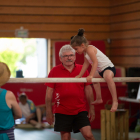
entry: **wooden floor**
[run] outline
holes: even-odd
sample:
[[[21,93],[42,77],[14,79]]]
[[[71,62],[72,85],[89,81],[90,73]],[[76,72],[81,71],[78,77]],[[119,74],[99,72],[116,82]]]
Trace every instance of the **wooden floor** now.
[[[55,133],[53,128],[48,128],[39,130],[35,129],[17,129],[16,127],[15,132],[15,140],[61,140],[60,133],[56,132]],[[86,140],[83,137],[81,133],[75,133],[77,134],[71,133],[71,140]],[[96,140],[101,140],[101,135],[100,130],[92,130],[94,136]]]

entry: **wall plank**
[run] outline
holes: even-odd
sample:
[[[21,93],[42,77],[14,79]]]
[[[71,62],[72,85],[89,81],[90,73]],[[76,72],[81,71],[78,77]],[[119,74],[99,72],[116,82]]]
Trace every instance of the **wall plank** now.
[[[140,47],[140,38],[136,39],[130,39],[116,40],[112,40],[111,43],[111,48],[118,47],[116,48],[126,47],[124,48],[131,47]]]
[[[109,8],[100,8],[100,11],[99,8],[89,8],[91,7],[86,8],[82,8],[78,7],[79,8],[75,8],[71,7],[73,8],[66,7],[68,8],[63,7],[65,8],[58,7],[60,8],[56,7],[57,8],[49,7],[6,7],[2,6],[1,8],[0,6],[0,14],[17,14],[19,15],[24,14],[31,15],[29,14],[36,15],[109,15],[110,13],[110,12]]]
[[[62,16],[55,15],[57,16],[51,15],[46,16],[42,15],[41,16],[35,15],[0,15],[0,22],[3,23],[7,23],[5,22],[12,23],[58,23],[56,24],[61,23],[69,24],[67,23],[75,24],[79,23],[80,24],[84,23],[85,24],[93,24],[91,23],[98,24],[109,24],[109,16],[89,16],[91,15],[85,16],[68,16],[60,15]]]
[[[12,3],[11,0],[4,0],[6,1],[0,0],[0,5],[5,6],[5,5],[10,6],[50,6],[54,7],[58,6],[63,7],[74,7],[72,6],[77,7],[109,7],[110,5],[110,0],[104,0],[106,1],[102,0],[99,1],[95,0],[86,0],[86,2],[83,0],[69,0],[71,1],[65,0],[58,0],[60,1],[56,0],[55,1],[53,0],[12,0]]]
[[[48,31],[44,32],[35,31],[33,32],[29,32],[29,38],[47,38],[52,39],[65,40],[69,40],[71,37],[72,36],[78,33],[76,32],[46,32]],[[104,40],[108,38],[109,38],[109,33],[88,33],[87,31],[86,36],[86,38],[89,40]],[[13,37],[15,36],[15,32],[11,31],[11,32],[6,31],[8,32],[4,31],[6,32],[0,32],[0,37]]]
[[[110,28],[111,30],[112,31],[120,31],[127,30],[140,29],[140,21],[128,21],[130,22],[126,22],[111,24]]]
[[[110,57],[110,58],[114,64],[119,66],[120,64],[120,66],[125,65],[130,65],[128,66],[134,65],[139,67],[140,65],[140,56],[134,57],[128,57],[124,56],[120,57],[121,56],[116,57],[118,56],[114,57],[116,56],[112,57],[114,56]]]
[[[110,51],[111,56],[140,56],[140,47],[134,47],[130,48],[111,48]]]
[[[123,5],[115,7],[111,7],[111,15],[121,14],[130,12],[139,11],[140,9],[140,0],[139,2],[130,4]]]
[[[130,13],[115,15],[111,15],[110,18],[110,22],[113,23],[119,22],[122,23],[120,22],[132,21],[139,20],[140,18],[140,12],[138,11]]]
[[[140,38],[140,30],[133,30],[131,31],[124,31],[112,32],[110,33],[111,39],[129,39],[136,38]]]
[[[109,32],[110,28],[109,25],[100,25],[96,24],[98,25],[94,24],[96,25],[90,24],[92,25],[80,24],[8,24],[0,23],[0,30],[6,29],[7,30],[13,30],[18,29],[22,26],[24,25],[24,28],[29,30],[30,31],[51,31],[58,32],[56,31],[67,32],[78,31],[79,28],[83,28],[87,31],[85,32]]]
[[[111,0],[110,2],[112,7],[116,6],[129,4],[139,2],[139,0],[116,0],[118,1],[114,0]]]

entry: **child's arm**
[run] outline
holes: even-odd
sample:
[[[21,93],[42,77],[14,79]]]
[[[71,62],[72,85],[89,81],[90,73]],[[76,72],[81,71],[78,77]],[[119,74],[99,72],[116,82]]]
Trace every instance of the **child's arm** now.
[[[89,65],[89,63],[87,59],[85,57],[84,59],[84,63],[80,72],[78,76],[75,77],[80,78],[83,76]]]
[[[91,82],[92,79],[97,69],[98,62],[96,56],[96,51],[95,53],[96,49],[97,48],[93,48],[93,46],[89,46],[86,51],[87,51],[87,53],[89,56],[92,62],[93,62],[91,70],[89,76],[87,77],[87,81],[90,82]]]

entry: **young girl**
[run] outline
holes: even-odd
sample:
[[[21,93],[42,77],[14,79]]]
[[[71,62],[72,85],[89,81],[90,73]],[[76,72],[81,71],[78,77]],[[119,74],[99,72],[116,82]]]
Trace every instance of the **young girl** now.
[[[115,82],[114,84],[113,77],[115,76],[116,72],[115,68],[113,64],[106,55],[105,55],[98,49],[94,46],[90,45],[88,45],[88,43],[87,39],[83,36],[84,32],[84,29],[79,29],[78,34],[72,37],[71,38],[71,45],[75,50],[78,54],[80,54],[84,53],[85,58],[84,59],[84,63],[82,69],[80,73],[77,77],[78,78],[83,77],[81,76],[85,73],[90,63],[92,67],[89,75],[87,78],[87,82],[91,82],[92,78],[98,78],[103,77],[107,83],[113,99],[112,107],[110,111],[113,112],[117,111],[118,103],[116,89]],[[91,104],[98,104],[103,102],[102,99],[101,95],[101,91],[100,84],[98,83],[93,83],[94,88],[96,93],[96,100]]]

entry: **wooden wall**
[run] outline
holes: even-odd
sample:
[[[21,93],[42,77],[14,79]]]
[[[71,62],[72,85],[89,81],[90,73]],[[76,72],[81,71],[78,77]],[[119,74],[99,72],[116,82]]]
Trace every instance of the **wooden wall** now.
[[[51,43],[52,49],[54,41],[69,41],[71,36],[76,35],[79,28],[84,28],[86,31],[86,36],[88,40],[104,40],[108,48],[108,46],[106,41],[109,37],[110,27],[109,23],[110,7],[110,1],[108,0],[72,0],[11,0],[0,0],[0,37],[15,37],[15,29],[19,29],[22,26],[29,31],[29,37],[34,38],[47,38],[51,39]],[[51,53],[51,57],[54,55]],[[51,65],[52,67],[52,62]]]
[[[110,19],[110,36],[111,40],[110,51],[110,55],[109,55],[111,59],[114,63],[116,65],[123,66],[127,68],[130,67],[140,67],[140,0],[111,0],[111,9],[110,14],[111,12]]]
[[[88,40],[104,40],[106,44],[106,54],[108,55],[115,65],[119,66],[130,67],[137,66],[135,67],[140,67],[140,0],[78,0],[42,0],[0,0],[0,37],[15,37],[15,29],[18,29],[22,26],[29,31],[29,37],[34,38],[44,38],[51,39],[51,49],[53,49],[53,43],[56,41],[69,41],[71,36],[76,34],[79,28],[84,28],[86,31],[86,36]],[[106,42],[107,38],[111,38],[111,43],[109,44]],[[51,59],[53,56],[53,51],[51,51]],[[51,60],[51,68],[52,66],[52,58]]]

